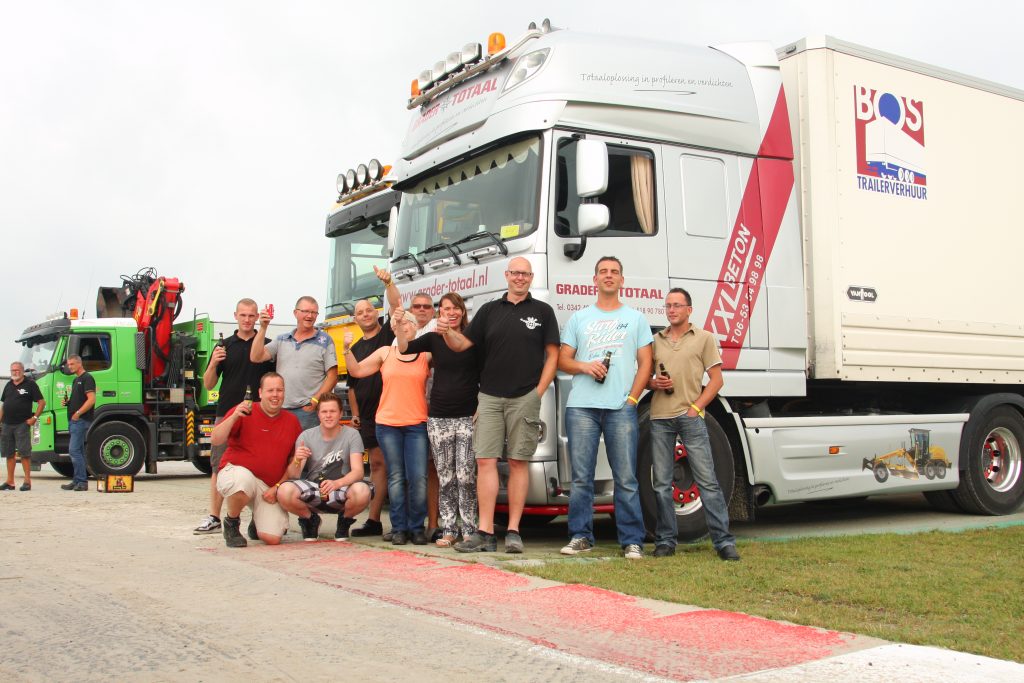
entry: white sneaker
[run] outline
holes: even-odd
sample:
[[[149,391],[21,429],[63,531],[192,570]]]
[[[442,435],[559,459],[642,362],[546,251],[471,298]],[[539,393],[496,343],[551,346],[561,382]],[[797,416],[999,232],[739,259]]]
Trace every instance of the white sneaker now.
[[[625,559],[643,559],[643,554],[642,547],[637,544],[630,544],[625,546],[623,550]]]
[[[574,555],[585,552],[591,551],[593,547],[592,543],[586,538],[582,537],[573,538],[573,539],[559,551],[564,555]]]
[[[194,530],[195,535],[218,533],[223,528],[220,520],[212,515],[207,515],[202,521]]]

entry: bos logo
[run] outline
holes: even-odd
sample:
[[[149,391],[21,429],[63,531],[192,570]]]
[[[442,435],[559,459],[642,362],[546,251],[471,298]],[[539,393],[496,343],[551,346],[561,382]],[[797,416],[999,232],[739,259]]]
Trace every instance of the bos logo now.
[[[857,159],[857,182],[860,189],[914,199],[927,200],[927,179],[925,149],[924,105],[922,101],[867,87],[854,85],[856,155]]]

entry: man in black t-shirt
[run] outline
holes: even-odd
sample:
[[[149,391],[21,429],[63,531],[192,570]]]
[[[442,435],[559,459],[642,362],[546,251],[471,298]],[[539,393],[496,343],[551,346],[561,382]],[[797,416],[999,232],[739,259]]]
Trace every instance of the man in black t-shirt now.
[[[81,357],[77,355],[70,355],[67,360],[67,366],[70,372],[75,375],[72,385],[72,391],[67,403],[67,415],[70,440],[69,451],[73,466],[73,481],[60,487],[65,490],[84,491],[88,489],[87,481],[88,477],[85,456],[85,446],[86,438],[94,416],[94,407],[96,399],[96,386],[94,378],[84,370]]]
[[[35,425],[46,403],[38,387],[34,381],[25,377],[23,363],[15,362],[10,365],[11,380],[6,384],[0,397],[0,419],[2,423],[0,434],[0,452],[7,462],[7,478],[0,490],[14,490],[15,456],[20,456],[23,465],[24,479],[20,491],[29,491],[31,487],[31,427]],[[36,405],[34,412],[32,407],[33,401]]]
[[[531,262],[522,257],[511,258],[505,273],[509,291],[500,299],[486,303],[481,307],[464,335],[450,328],[446,319],[439,317],[436,329],[452,350],[461,351],[477,345],[482,359],[478,416],[473,436],[478,468],[479,527],[477,532],[453,547],[460,552],[495,552],[494,513],[498,490],[497,460],[507,445],[509,472],[507,487],[509,518],[505,546],[505,552],[522,553],[523,547],[519,527],[528,487],[528,465],[539,440],[541,398],[555,376],[560,342],[557,320],[551,306],[532,297],[529,291],[533,276]]]
[[[371,481],[377,491],[387,491],[387,477],[385,461],[375,435],[375,416],[382,393],[382,377],[378,372],[363,378],[348,377],[348,390],[349,404],[353,415],[352,424],[358,429],[369,458]],[[354,317],[364,336],[350,346],[350,351],[360,362],[381,347],[392,345],[395,337],[390,325],[382,327],[375,307],[367,300],[361,300],[355,304]],[[380,518],[385,496],[381,494],[371,498],[367,522],[351,531],[352,536],[376,536],[384,533]]]
[[[208,391],[213,389],[220,378],[220,386],[216,412],[216,424],[220,423],[229,410],[244,401],[247,388],[251,390],[251,398],[257,398],[260,380],[265,373],[275,371],[274,361],[253,364],[250,360],[251,345],[256,334],[255,327],[258,317],[257,302],[248,298],[242,298],[236,305],[234,316],[238,326],[234,334],[223,340],[223,345],[218,344],[212,351],[209,363],[203,377],[204,386]],[[223,498],[217,489],[217,472],[227,444],[212,446],[210,458],[211,468],[210,512],[194,530],[195,534],[218,533],[222,527],[220,517],[223,502]]]

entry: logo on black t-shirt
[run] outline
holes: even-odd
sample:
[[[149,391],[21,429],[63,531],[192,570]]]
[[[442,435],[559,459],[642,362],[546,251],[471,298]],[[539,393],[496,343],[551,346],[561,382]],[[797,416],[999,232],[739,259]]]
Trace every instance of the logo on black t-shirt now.
[[[535,318],[531,316],[524,319],[520,319],[525,325],[528,329],[532,330],[542,326],[541,325],[540,321]]]

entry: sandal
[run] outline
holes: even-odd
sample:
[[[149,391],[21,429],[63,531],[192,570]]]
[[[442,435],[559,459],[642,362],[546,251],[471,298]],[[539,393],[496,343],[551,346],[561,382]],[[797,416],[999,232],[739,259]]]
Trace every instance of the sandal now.
[[[447,548],[452,547],[456,540],[455,536],[449,534],[445,534],[439,538],[435,541],[437,547]]]

